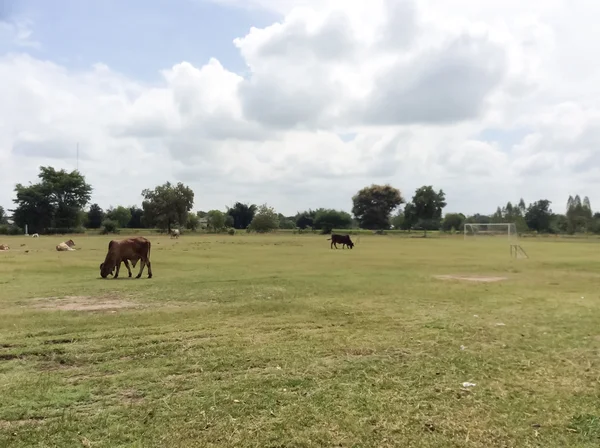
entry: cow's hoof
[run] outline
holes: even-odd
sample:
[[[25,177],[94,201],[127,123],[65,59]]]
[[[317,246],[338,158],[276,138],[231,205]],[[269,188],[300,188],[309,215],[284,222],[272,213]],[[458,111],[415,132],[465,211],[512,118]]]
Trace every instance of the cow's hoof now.
[[[142,276],[138,275],[134,278],[138,279]]]
[[[148,275],[148,279],[151,279],[152,277],[152,275]]]

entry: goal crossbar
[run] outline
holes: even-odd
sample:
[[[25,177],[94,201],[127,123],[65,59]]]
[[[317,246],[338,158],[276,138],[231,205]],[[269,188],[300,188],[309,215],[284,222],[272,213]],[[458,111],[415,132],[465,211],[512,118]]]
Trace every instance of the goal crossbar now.
[[[518,237],[515,223],[464,223],[464,238],[471,236],[475,237],[480,236],[505,236],[510,241],[516,241]]]

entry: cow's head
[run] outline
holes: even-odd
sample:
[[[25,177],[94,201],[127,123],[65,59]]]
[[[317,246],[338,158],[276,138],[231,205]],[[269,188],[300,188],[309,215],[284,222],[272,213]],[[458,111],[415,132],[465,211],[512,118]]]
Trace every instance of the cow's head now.
[[[105,262],[100,264],[100,274],[102,278],[106,278],[109,274],[113,274],[115,269],[115,267],[113,264],[112,268],[110,267],[111,263],[109,262]]]
[[[354,246],[354,244],[350,239],[347,244],[347,245],[351,250]]]
[[[65,244],[70,247],[76,246],[75,245],[75,244],[73,240],[71,239],[67,241],[66,240]]]

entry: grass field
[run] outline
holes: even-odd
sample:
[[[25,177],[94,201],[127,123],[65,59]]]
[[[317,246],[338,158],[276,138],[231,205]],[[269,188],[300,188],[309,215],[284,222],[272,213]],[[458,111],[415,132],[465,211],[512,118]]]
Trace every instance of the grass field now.
[[[185,235],[177,240],[151,235],[153,278],[129,279],[123,266],[120,279],[100,280],[99,269],[111,236],[73,236],[78,251],[58,253],[53,247],[66,237],[0,237],[12,250],[0,253],[0,447],[394,447],[600,447],[600,242],[529,240],[523,243],[531,259],[511,260],[506,242],[444,238],[420,239],[362,235],[354,250],[331,250],[325,235],[234,235]],[[490,283],[435,279],[435,275],[506,276],[506,280]],[[462,382],[477,384],[464,389]]]

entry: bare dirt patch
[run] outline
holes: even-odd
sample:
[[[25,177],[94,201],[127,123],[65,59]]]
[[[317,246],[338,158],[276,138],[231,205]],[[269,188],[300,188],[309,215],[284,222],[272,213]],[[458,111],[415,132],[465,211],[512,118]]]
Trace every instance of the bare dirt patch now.
[[[37,417],[33,418],[16,420],[0,420],[0,430],[13,429],[21,426],[28,425],[37,425],[42,423],[45,419],[42,417]]]
[[[489,276],[477,276],[469,275],[471,276],[453,275],[436,275],[434,277],[440,280],[454,280],[476,282],[483,282],[485,283],[502,281],[508,279],[507,277]]]
[[[37,298],[32,300],[29,305],[36,309],[66,311],[115,311],[119,309],[138,307],[140,305],[133,302],[120,299],[114,296],[95,297],[85,296],[66,296],[62,298],[56,297]]]

